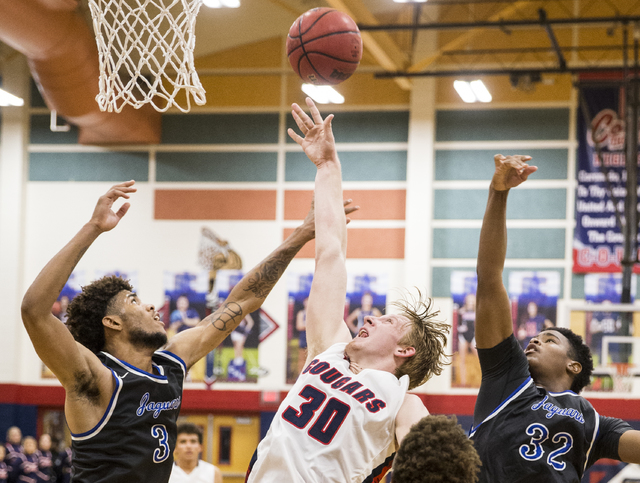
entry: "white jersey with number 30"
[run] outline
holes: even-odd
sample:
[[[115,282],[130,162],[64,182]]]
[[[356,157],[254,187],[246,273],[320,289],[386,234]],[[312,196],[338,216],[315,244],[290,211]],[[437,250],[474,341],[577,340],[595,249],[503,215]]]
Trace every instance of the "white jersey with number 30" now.
[[[366,369],[357,374],[350,371],[348,361],[344,358],[345,342],[332,346],[309,363],[279,408],[266,436],[257,448],[257,458],[249,473],[248,482],[273,483],[353,482],[376,481],[375,474],[390,466],[396,448],[395,435],[395,419],[405,397],[409,382],[408,375],[399,380],[389,372]]]

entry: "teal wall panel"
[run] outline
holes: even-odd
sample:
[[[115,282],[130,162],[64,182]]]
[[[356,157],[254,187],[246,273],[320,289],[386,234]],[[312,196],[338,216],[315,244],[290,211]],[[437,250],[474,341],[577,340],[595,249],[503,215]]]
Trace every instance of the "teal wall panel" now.
[[[78,144],[78,130],[76,126],[71,125],[70,131],[64,132],[53,132],[50,128],[50,115],[31,115],[30,138],[30,143],[35,144]],[[65,121],[59,117],[58,124],[61,124]]]
[[[342,168],[342,176],[344,181],[406,181],[407,163],[407,151],[375,151],[371,152],[339,152]],[[286,157],[286,172],[285,177],[286,181],[311,181],[315,179],[316,168],[303,152],[287,152]]]
[[[493,155],[498,154],[524,154],[532,156],[531,164],[539,168],[537,172],[532,175],[530,179],[566,179],[568,171],[568,149],[526,149],[516,153],[506,152],[497,152],[501,150],[437,150],[435,154],[435,180],[490,180],[494,171]]]
[[[455,271],[476,271],[475,265],[470,267],[432,267],[432,297],[450,297],[451,293],[451,274]],[[507,288],[510,273],[514,271],[554,271],[560,273],[560,299],[563,295],[563,288],[564,284],[563,279],[565,270],[556,268],[530,268],[524,267],[522,268],[506,268],[503,272],[503,283]],[[444,314],[445,317],[449,318],[451,314]]]
[[[408,138],[409,115],[408,111],[378,111],[374,112],[338,112],[332,123],[333,132],[337,143],[350,142],[407,142]],[[291,116],[287,116],[287,127],[299,132],[298,128]],[[288,143],[295,142],[287,136]]]
[[[256,153],[246,152],[158,152],[156,156],[156,181],[164,181],[226,182],[275,182],[277,178],[277,153],[263,152]]]
[[[166,114],[162,116],[162,143],[167,144],[266,144],[278,142],[278,133],[279,115],[268,113],[256,114]]]
[[[507,258],[535,259],[533,258],[564,259],[565,230],[551,228],[539,229],[516,228],[508,230]],[[470,228],[435,228],[433,232],[433,258],[477,258],[480,229]]]
[[[478,141],[501,140],[566,140],[569,136],[569,108],[553,108],[551,109],[498,109],[476,110],[441,110],[436,113],[436,141]]]
[[[564,219],[566,215],[566,189],[516,189],[510,191],[507,209],[507,219]],[[436,189],[434,193],[434,219],[483,219],[488,195],[488,190],[480,190]]]
[[[31,153],[29,160],[29,181],[100,181],[119,182],[133,179],[139,182],[148,181],[148,153],[112,152],[90,153],[54,153]]]

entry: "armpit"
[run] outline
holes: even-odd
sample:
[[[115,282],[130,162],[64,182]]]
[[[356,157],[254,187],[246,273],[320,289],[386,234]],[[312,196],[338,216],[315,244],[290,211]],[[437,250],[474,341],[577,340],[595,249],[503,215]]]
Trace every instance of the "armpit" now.
[[[96,379],[89,374],[79,372],[74,374],[74,391],[77,396],[86,399],[93,404],[98,404],[100,399],[100,391]]]

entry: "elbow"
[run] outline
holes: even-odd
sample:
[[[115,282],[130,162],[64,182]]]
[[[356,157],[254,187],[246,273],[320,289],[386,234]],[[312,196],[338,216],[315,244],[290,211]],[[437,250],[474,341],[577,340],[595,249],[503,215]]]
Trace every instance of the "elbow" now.
[[[346,255],[339,244],[333,244],[329,247],[316,247],[316,262],[324,261],[341,262],[346,262]]]

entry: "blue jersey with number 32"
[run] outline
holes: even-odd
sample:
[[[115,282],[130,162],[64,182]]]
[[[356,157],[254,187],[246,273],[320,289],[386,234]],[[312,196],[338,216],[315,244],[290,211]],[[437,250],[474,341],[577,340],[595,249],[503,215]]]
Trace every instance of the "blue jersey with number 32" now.
[[[536,386],[529,373],[527,359],[512,335],[496,347],[479,351],[483,373],[483,383],[477,401],[473,427],[469,433],[482,461],[480,482],[546,482],[580,482],[585,470],[601,457],[618,459],[617,449],[620,435],[630,428],[628,424],[618,419],[600,416],[586,399],[571,391],[555,393]],[[495,404],[495,396],[506,390],[512,391],[491,410],[487,406]]]
[[[180,358],[167,351],[157,351],[153,356],[154,374],[148,373],[117,359],[104,351],[97,354],[102,363],[113,371],[116,387],[108,407],[101,421],[91,430],[81,434],[72,434],[73,464],[73,483],[166,483],[171,473],[173,459],[172,455],[177,435],[177,422],[182,396],[182,387],[186,372],[185,364]]]

